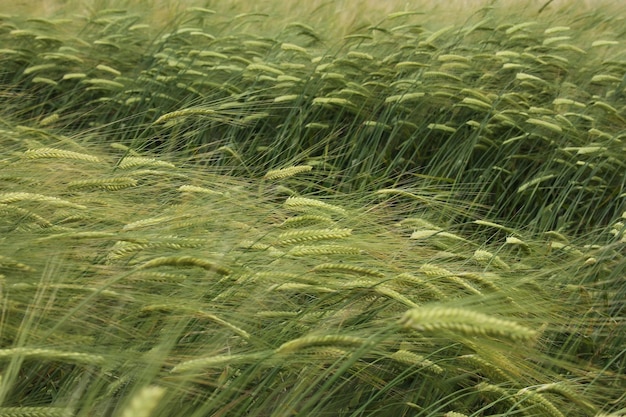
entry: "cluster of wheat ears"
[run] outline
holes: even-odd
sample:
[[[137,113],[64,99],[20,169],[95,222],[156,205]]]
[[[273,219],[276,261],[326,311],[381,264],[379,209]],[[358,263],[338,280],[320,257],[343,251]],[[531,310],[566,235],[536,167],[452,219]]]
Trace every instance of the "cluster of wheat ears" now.
[[[0,416],[260,416],[564,416],[617,417],[626,415],[626,226],[626,56],[623,6],[607,4],[601,9],[568,7],[564,2],[546,2],[511,13],[492,0],[464,18],[429,15],[423,8],[333,24],[333,16],[350,2],[319,3],[298,18],[273,8],[251,12],[253,4],[214,2],[142,15],[131,1],[123,8],[93,5],[75,14],[60,6],[51,17],[20,13],[0,14]]]

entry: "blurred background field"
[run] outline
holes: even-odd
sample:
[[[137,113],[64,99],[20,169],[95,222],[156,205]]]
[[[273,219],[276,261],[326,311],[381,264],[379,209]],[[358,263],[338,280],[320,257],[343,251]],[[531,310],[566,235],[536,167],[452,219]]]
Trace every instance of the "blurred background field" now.
[[[619,7],[619,1],[611,0],[494,0],[452,0],[448,1],[416,0],[407,1],[399,0],[380,1],[362,0],[342,0],[332,1],[314,0],[305,2],[266,0],[255,1],[239,0],[225,2],[217,1],[186,0],[182,1],[156,0],[145,1],[139,0],[90,0],[21,0],[13,1],[1,0],[0,9],[3,13],[24,13],[48,16],[61,12],[69,11],[73,13],[100,9],[121,7],[159,16],[166,16],[174,10],[192,6],[207,7],[216,10],[244,13],[254,12],[269,13],[274,19],[282,17],[292,20],[310,20],[306,23],[314,24],[329,16],[333,18],[332,30],[346,32],[361,24],[374,24],[381,18],[391,13],[406,10],[422,10],[433,17],[433,23],[440,22],[461,23],[478,10],[486,6],[502,10],[504,14],[513,9],[517,13],[532,15],[540,11],[547,14],[570,10],[584,11]]]

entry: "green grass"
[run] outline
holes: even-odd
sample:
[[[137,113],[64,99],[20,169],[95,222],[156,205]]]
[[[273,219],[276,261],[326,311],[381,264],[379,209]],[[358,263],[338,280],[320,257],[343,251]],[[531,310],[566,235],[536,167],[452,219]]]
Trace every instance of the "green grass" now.
[[[496,3],[446,22],[438,13],[396,13],[384,18],[374,6],[353,22],[334,15],[330,4],[299,11],[273,9],[261,1],[253,14],[241,15],[245,3],[217,4],[183,10],[170,5],[150,14],[133,11],[142,4],[97,4],[77,16],[62,10],[52,17],[33,18],[35,11],[1,17],[0,153],[0,416],[491,416],[622,416],[626,399],[624,204],[624,55],[623,8],[616,4],[602,9],[574,8],[559,3],[529,8],[512,17]]]

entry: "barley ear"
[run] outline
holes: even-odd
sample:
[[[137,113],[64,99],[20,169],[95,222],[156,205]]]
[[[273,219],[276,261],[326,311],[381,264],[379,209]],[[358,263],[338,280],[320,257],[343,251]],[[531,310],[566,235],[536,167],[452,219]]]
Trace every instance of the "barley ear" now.
[[[133,178],[127,177],[115,177],[111,178],[107,178],[86,180],[79,180],[68,183],[68,187],[70,190],[79,189],[100,189],[113,191],[136,186],[138,181]]]
[[[529,340],[535,338],[536,332],[512,321],[498,318],[466,309],[460,308],[447,308],[434,306],[410,309],[403,315],[399,322],[401,326],[421,331],[431,332],[441,330],[447,330],[466,335],[477,335],[505,337],[514,341],[519,340]]]
[[[441,374],[444,370],[440,366],[420,355],[404,349],[401,349],[388,356],[392,359],[397,362],[405,365],[422,367],[436,374]]]
[[[91,162],[100,162],[99,158],[92,155],[59,149],[44,147],[34,149],[30,149],[24,152],[23,156],[27,159],[40,159],[47,158],[64,159],[81,160]]]
[[[0,407],[0,416],[5,417],[70,417],[74,415],[74,413],[70,408],[52,407]]]
[[[298,230],[281,233],[278,237],[276,244],[279,245],[286,245],[296,243],[306,242],[331,239],[342,239],[350,236],[353,230],[349,229],[334,228],[332,229],[316,229]]]
[[[219,355],[189,360],[181,363],[172,368],[171,373],[182,373],[198,371],[210,368],[220,368],[230,364],[253,363],[261,362],[265,359],[270,357],[271,353],[262,351],[248,354],[233,354]]]
[[[450,412],[446,412],[444,415],[444,417],[469,417],[465,414],[459,412],[451,411]]]
[[[35,269],[25,264],[19,262],[11,258],[4,256],[0,255],[0,268],[6,269],[10,269],[19,270],[25,272],[31,272],[35,271]]]
[[[574,389],[569,387],[564,383],[560,382],[552,383],[546,384],[539,386],[536,390],[537,393],[549,392],[550,393],[557,394],[563,397],[567,400],[575,403],[582,408],[586,410],[591,414],[596,414],[598,410],[596,406],[590,402],[585,400],[585,397],[578,392],[574,391]]]
[[[479,249],[475,251],[473,258],[479,263],[485,266],[490,265],[500,269],[506,270],[510,270],[510,266],[500,259],[499,256],[495,255],[490,252],[483,250]]]
[[[170,168],[175,168],[175,165],[169,162],[160,160],[153,158],[130,156],[126,156],[119,162],[118,169],[128,169],[136,167],[147,167]]]
[[[284,207],[294,210],[305,211],[308,209],[318,209],[332,212],[344,215],[346,214],[346,210],[342,207],[341,207],[310,198],[300,197],[289,197],[284,203]]]
[[[291,353],[306,348],[317,346],[361,346],[366,342],[364,339],[352,336],[344,335],[336,335],[330,334],[328,335],[318,335],[306,336],[289,341],[284,343],[276,349],[275,353],[280,354]]]
[[[229,275],[232,271],[228,268],[217,264],[208,260],[187,256],[171,256],[167,257],[159,257],[146,262],[139,266],[139,269],[153,268],[163,266],[186,267],[199,267],[211,271],[213,271],[221,275]]]
[[[554,404],[547,399],[541,394],[527,389],[522,389],[515,394],[515,397],[520,400],[521,403],[528,405],[530,410],[534,409],[538,412],[541,411],[543,415],[554,417],[564,417],[564,415],[558,410]]]
[[[156,386],[146,386],[136,393],[128,404],[124,409],[120,417],[149,417],[152,413],[165,393],[166,391],[164,388]]]
[[[101,365],[105,362],[105,358],[100,355],[77,352],[69,352],[60,350],[23,347],[16,347],[18,348],[0,349],[0,360],[7,358],[11,358],[15,356],[20,356],[26,358],[53,361],[59,361],[76,364],[97,365]]]
[[[270,170],[265,174],[264,179],[270,180],[281,179],[291,177],[300,173],[312,171],[312,166],[308,165],[301,165],[299,166],[293,166],[281,169]]]

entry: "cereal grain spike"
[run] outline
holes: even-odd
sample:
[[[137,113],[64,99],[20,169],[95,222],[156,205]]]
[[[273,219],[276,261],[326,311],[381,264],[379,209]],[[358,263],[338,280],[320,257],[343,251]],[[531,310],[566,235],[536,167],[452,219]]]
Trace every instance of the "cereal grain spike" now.
[[[60,198],[48,196],[40,194],[21,192],[11,192],[0,194],[0,204],[6,204],[13,203],[21,201],[35,201],[49,203],[56,206],[63,207],[69,207],[79,209],[86,209],[86,206],[81,205],[77,204],[71,202]]]
[[[127,156],[120,161],[118,168],[123,169],[127,169],[139,166],[144,166],[166,168],[175,168],[175,165],[169,162],[160,160],[153,158],[131,156]]]
[[[270,170],[265,174],[264,179],[270,180],[287,178],[304,172],[308,172],[312,170],[312,166],[308,165],[299,165],[280,169]]]
[[[352,231],[349,229],[333,228],[335,229],[321,229],[299,230],[285,232],[280,234],[278,237],[277,245],[283,245],[308,241],[332,239],[341,239],[350,236]]]
[[[309,198],[301,197],[289,197],[284,203],[284,207],[294,209],[298,209],[315,208],[322,209],[330,211],[341,214],[346,214],[346,210],[342,207],[334,205],[317,200]]]
[[[117,177],[113,178],[108,178],[88,180],[83,180],[73,181],[67,184],[69,189],[95,189],[118,190],[126,188],[135,187],[137,184],[137,180],[130,177]]]
[[[367,275],[381,278],[385,276],[384,274],[380,272],[373,269],[348,264],[344,263],[325,263],[314,266],[312,270],[315,272],[342,272],[355,274],[360,275]]]
[[[70,417],[74,415],[74,413],[70,408],[54,407],[26,407],[0,407],[0,416],[7,417]]]
[[[439,374],[443,372],[443,368],[431,361],[420,355],[404,349],[400,349],[389,356],[393,360],[400,363],[411,366],[420,366],[426,368],[434,373]]]
[[[25,347],[16,347],[18,348],[0,349],[0,360],[11,358],[15,356],[21,356],[26,358],[30,358],[53,361],[60,361],[72,363],[92,365],[100,365],[105,363],[105,358],[100,355],[77,352],[70,352],[52,349],[45,349]]]
[[[473,258],[479,263],[483,265],[490,265],[502,269],[506,270],[510,270],[510,266],[502,260],[499,256],[495,255],[490,252],[483,250],[477,249],[474,253]]]
[[[163,266],[192,267],[196,266],[210,271],[214,271],[221,275],[228,275],[232,272],[229,268],[219,265],[214,262],[189,256],[166,256],[162,257],[159,257],[146,262],[139,266],[139,269],[145,269]]]
[[[252,363],[260,361],[271,355],[266,352],[254,352],[256,353],[244,354],[220,355],[195,359],[183,362],[171,369],[171,373],[182,373],[192,371],[197,371],[208,368],[220,368],[228,364],[243,363]]]
[[[401,317],[399,323],[402,327],[414,329],[420,331],[427,331],[448,330],[467,335],[480,335],[506,337],[514,341],[521,340],[529,340],[535,338],[536,332],[515,322],[490,316],[485,314],[466,309],[458,308],[432,307],[422,307],[409,310]]]
[[[31,159],[54,158],[64,159],[81,160],[91,162],[100,162],[99,158],[95,156],[87,154],[76,152],[59,149],[44,147],[40,148],[26,150],[23,155],[27,159]]]
[[[345,335],[334,335],[320,335],[306,336],[286,342],[277,348],[275,352],[278,354],[292,353],[299,350],[306,348],[317,346],[361,346],[366,342],[364,339],[357,337]]]
[[[135,394],[128,405],[124,409],[120,417],[149,417],[157,406],[159,402],[166,392],[166,389],[155,385],[145,386]]]

